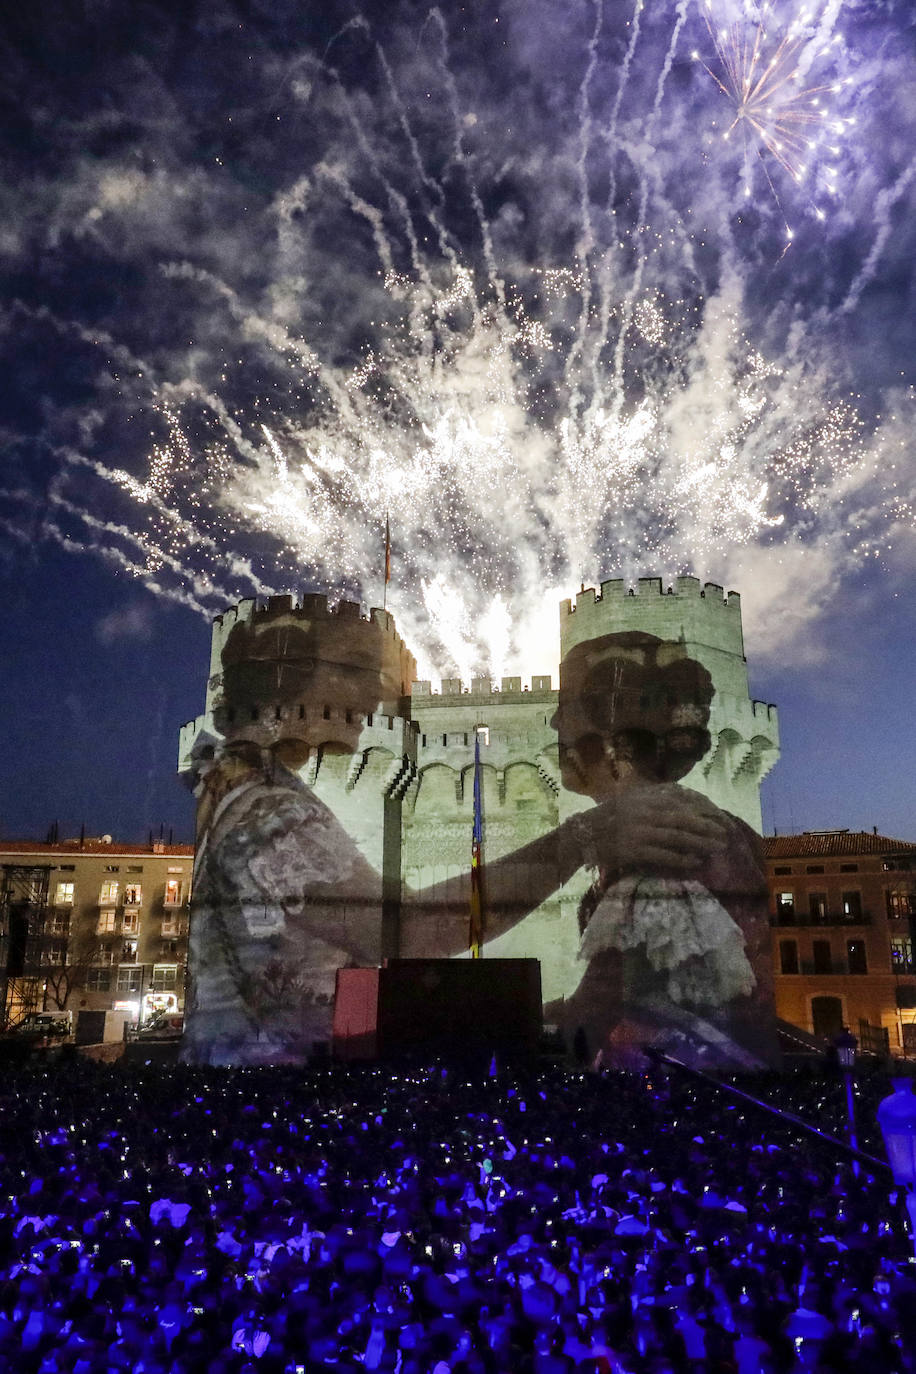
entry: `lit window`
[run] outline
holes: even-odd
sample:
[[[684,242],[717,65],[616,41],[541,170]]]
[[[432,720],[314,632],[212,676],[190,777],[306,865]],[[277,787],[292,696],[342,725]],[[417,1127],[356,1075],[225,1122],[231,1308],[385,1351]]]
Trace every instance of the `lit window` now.
[[[907,891],[897,890],[889,890],[886,895],[887,899],[887,914],[889,919],[904,919],[914,913],[913,895]]]
[[[97,933],[101,935],[114,933],[116,928],[116,913],[113,909],[100,911],[97,926]]]
[[[142,892],[141,885],[137,883],[128,883],[125,887],[124,900],[126,905],[140,905],[142,900]]]
[[[891,950],[891,962],[893,971],[899,973],[913,971],[913,962],[912,941],[907,937],[893,937],[890,942]]]
[[[111,873],[118,873],[120,870],[119,865],[105,865],[105,871]]]
[[[126,939],[123,944],[121,962],[129,963],[136,962],[137,957],[138,943],[137,939]]]
[[[167,871],[170,874],[184,874],[184,866],[168,866]]]
[[[847,891],[842,894],[842,908],[844,919],[850,921],[856,921],[860,920],[862,916],[861,893],[858,891]]]
[[[131,910],[125,909],[122,918],[122,928],[123,932],[136,932],[139,927],[139,912],[135,909]]]
[[[794,917],[794,894],[791,892],[779,892],[777,895],[777,916],[781,923],[788,923],[792,921]]]
[[[106,906],[116,903],[118,899],[119,885],[118,880],[107,880],[102,883],[100,893],[99,902],[100,906]]]
[[[182,883],[179,879],[173,878],[169,878],[165,885],[164,905],[169,906],[177,906],[181,904],[182,890]]]
[[[57,885],[55,904],[59,906],[68,906],[74,904],[75,884],[73,881],[60,881]]]

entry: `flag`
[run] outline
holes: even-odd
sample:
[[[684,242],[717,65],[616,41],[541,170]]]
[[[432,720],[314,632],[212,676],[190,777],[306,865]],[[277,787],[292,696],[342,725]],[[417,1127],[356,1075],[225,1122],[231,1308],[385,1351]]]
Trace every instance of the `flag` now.
[[[482,819],[480,765],[480,735],[475,733],[475,746],[473,792],[473,818],[471,864],[471,890],[470,903],[469,946],[472,958],[480,958],[483,938],[482,861]]]

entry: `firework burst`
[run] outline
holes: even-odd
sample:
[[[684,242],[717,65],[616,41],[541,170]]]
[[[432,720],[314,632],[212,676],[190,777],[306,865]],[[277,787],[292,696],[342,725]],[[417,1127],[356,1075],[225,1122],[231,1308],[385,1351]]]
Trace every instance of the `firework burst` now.
[[[768,162],[784,172],[799,186],[811,171],[826,134],[834,137],[829,151],[834,157],[840,152],[835,140],[855,123],[832,108],[841,92],[852,83],[852,77],[835,75],[812,83],[811,70],[835,72],[842,41],[825,17],[818,18],[814,8],[802,7],[781,30],[771,5],[724,25],[716,22],[712,0],[705,0],[704,20],[715,57],[708,63],[697,49],[692,58],[702,66],[731,107],[731,117],[722,138],[728,143],[736,133],[742,140],[744,196],[753,196],[753,165],[759,164],[773,198],[780,201]],[[835,194],[836,169],[828,161],[820,171],[820,190]],[[815,204],[815,213],[823,219],[824,209]]]
[[[800,14],[775,38],[769,12],[702,26],[682,0],[661,23],[636,1],[616,67],[617,86],[604,85],[602,11],[595,9],[580,52],[580,83],[560,155],[531,160],[527,131],[507,131],[502,98],[487,118],[465,109],[438,13],[411,39],[403,82],[393,56],[373,46],[374,101],[360,99],[366,52],[349,80],[311,56],[301,98],[319,106],[325,145],[274,194],[260,221],[273,272],[252,288],[235,255],[161,262],[157,285],[176,309],[190,299],[207,339],[164,368],[100,337],[97,344],[118,362],[119,403],[131,422],[145,413],[152,434],[142,475],[71,445],[54,448],[60,469],[42,531],[70,548],[93,549],[155,590],[209,615],[234,597],[312,582],[378,601],[386,514],[394,546],[390,604],[425,665],[469,672],[532,659],[516,607],[541,608],[552,623],[557,591],[598,575],[694,571],[722,579],[740,566],[740,552],[829,541],[835,568],[881,546],[882,521],[901,527],[908,494],[896,485],[891,510],[875,475],[894,438],[866,425],[848,385],[841,397],[814,329],[796,319],[779,338],[749,312],[762,260],[772,269],[779,226],[758,206],[759,236],[744,262],[733,234],[730,168],[690,141],[692,118],[679,112],[674,63],[691,23],[712,40],[706,113],[730,100],[730,134],[797,184],[810,172],[845,75],[811,80],[839,62],[834,5]],[[366,25],[341,31],[334,52],[366,39]],[[852,284],[860,296],[876,266],[872,250]],[[552,196],[545,166],[570,183]],[[74,325],[45,315],[42,326],[72,333]],[[155,378],[153,415],[145,390]]]

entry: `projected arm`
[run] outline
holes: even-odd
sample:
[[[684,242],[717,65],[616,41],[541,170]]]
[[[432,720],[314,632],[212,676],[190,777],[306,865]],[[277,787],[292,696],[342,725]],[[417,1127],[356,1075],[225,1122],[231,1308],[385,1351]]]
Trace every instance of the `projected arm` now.
[[[700,794],[673,784],[637,784],[566,820],[560,827],[484,868],[485,929],[487,941],[503,935],[560,888],[582,867],[594,867],[610,877],[630,872],[686,877],[698,876],[704,867],[724,859],[730,831],[728,818]],[[470,902],[470,875],[466,873],[446,915],[454,919],[442,932],[442,956],[460,953],[466,946],[460,919]],[[413,894],[414,910],[408,902],[402,916],[402,930],[409,947],[442,902],[432,892],[426,905],[423,892]]]

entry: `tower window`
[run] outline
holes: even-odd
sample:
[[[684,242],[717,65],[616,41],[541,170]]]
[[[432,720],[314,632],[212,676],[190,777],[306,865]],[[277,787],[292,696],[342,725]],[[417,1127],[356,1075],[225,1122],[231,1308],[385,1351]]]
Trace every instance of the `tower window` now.
[[[490,734],[488,725],[476,725],[476,733],[477,739],[482,746],[488,747],[490,743]]]

